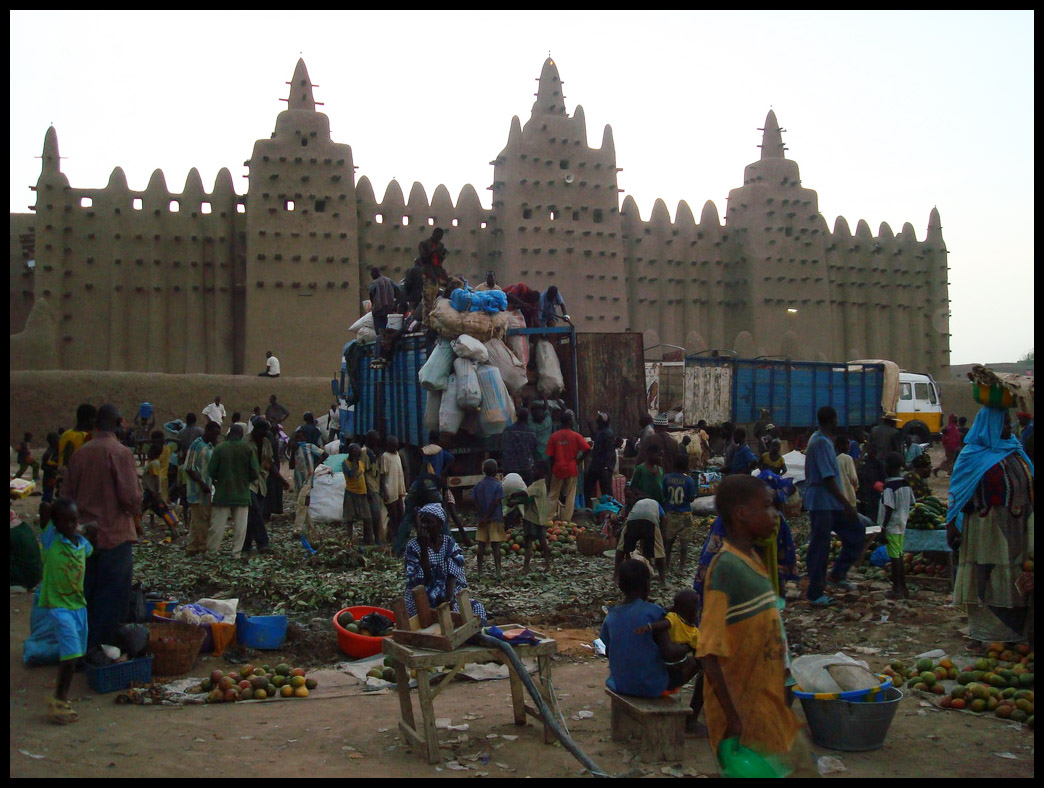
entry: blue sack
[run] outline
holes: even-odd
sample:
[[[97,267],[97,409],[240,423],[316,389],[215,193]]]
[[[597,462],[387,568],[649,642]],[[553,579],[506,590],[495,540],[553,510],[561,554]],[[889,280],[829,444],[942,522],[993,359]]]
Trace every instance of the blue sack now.
[[[470,311],[482,311],[488,313],[496,313],[506,311],[507,307],[507,301],[506,294],[502,291],[484,291],[471,293],[471,300]]]
[[[879,545],[871,555],[870,561],[873,566],[882,567],[888,565],[890,559],[887,555],[886,545]]]
[[[476,294],[471,291],[458,288],[453,290],[450,295],[450,302],[452,307],[459,312],[466,312],[471,310],[473,298]]]

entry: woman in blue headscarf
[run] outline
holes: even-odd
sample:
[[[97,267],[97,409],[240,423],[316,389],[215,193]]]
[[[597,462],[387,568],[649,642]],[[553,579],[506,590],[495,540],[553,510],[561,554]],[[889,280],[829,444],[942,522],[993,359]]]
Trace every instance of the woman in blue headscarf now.
[[[406,580],[404,596],[409,616],[417,615],[417,609],[412,593],[414,587],[421,585],[425,587],[430,607],[434,609],[444,602],[449,602],[454,612],[459,612],[456,592],[468,587],[464,569],[464,554],[445,528],[446,517],[442,504],[434,503],[423,506],[417,514],[417,535],[406,544],[404,555]],[[476,600],[470,600],[473,611],[485,627],[487,616],[484,607]]]
[[[1023,574],[1023,565],[1033,548],[1033,466],[1018,440],[1012,436],[1008,410],[984,406],[976,417],[954,466],[948,495],[947,536],[950,547],[960,552],[953,604],[966,606],[969,622],[970,649],[974,650],[989,642],[1020,642],[1025,640],[1028,596],[1031,588]]]

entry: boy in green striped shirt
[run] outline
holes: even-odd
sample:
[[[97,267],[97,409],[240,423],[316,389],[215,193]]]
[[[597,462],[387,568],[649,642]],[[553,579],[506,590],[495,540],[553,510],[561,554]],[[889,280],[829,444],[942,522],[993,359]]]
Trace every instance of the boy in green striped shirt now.
[[[85,655],[88,635],[84,582],[87,558],[93,551],[92,544],[77,531],[78,510],[74,501],[60,497],[53,503],[50,514],[52,520],[41,536],[43,551],[43,577],[38,606],[48,611],[56,631],[59,649],[60,665],[54,697],[48,698],[48,718],[55,724],[66,724],[77,721],[78,716],[68,703],[68,693],[75,670],[76,661]],[[89,532],[94,539],[94,526],[91,524]]]

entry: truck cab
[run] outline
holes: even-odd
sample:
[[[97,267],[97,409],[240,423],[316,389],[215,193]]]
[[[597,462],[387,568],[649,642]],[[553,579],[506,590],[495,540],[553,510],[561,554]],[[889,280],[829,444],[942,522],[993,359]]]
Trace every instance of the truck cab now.
[[[905,436],[912,434],[917,442],[926,443],[941,434],[943,412],[938,388],[931,375],[900,371],[899,376],[899,394],[895,410],[898,419],[897,426]]]

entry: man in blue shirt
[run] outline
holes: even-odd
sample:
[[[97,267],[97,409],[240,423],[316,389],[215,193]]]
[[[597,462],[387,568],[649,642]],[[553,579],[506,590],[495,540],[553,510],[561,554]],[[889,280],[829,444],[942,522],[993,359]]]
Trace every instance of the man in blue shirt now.
[[[806,561],[809,578],[807,597],[813,606],[826,607],[834,601],[824,594],[826,584],[845,589],[853,588],[845,578],[848,570],[859,558],[864,545],[865,529],[860,523],[855,508],[848,502],[839,486],[840,473],[833,444],[837,431],[837,413],[832,407],[826,406],[819,409],[817,416],[819,428],[810,438],[806,451],[805,471],[806,483],[804,503],[810,514],[811,527]],[[842,541],[842,547],[829,578],[827,576],[831,533],[836,533]]]
[[[670,559],[673,545],[676,539],[680,539],[679,571],[684,571],[689,543],[695,538],[691,505],[697,495],[697,486],[695,481],[688,473],[688,455],[680,452],[675,461],[675,468],[663,478],[663,506],[665,513],[663,528],[665,547],[665,562],[668,573],[670,569]]]
[[[540,294],[538,306],[538,325],[553,327],[558,320],[559,316],[556,311],[556,306],[561,306],[562,310],[561,317],[568,322],[569,319],[564,302],[556,286],[552,285]]]
[[[757,466],[757,459],[748,445],[746,441],[747,434],[745,428],[737,428],[734,434],[734,442],[736,448],[732,455],[731,462],[729,469],[731,473],[742,474],[750,474]]]

